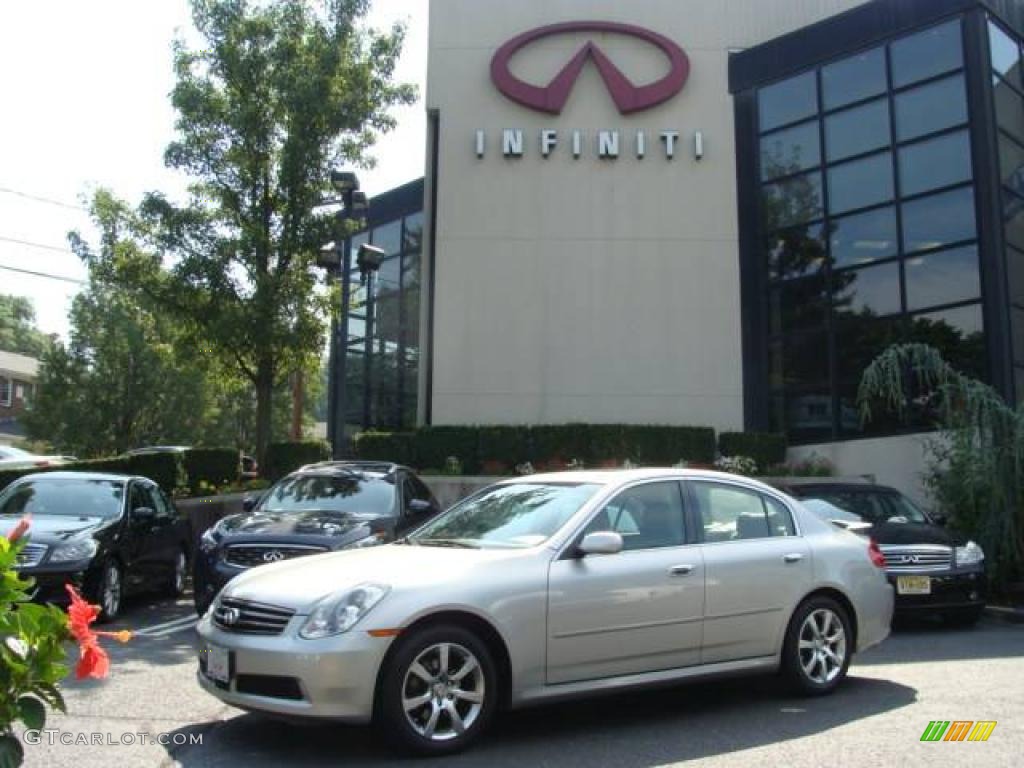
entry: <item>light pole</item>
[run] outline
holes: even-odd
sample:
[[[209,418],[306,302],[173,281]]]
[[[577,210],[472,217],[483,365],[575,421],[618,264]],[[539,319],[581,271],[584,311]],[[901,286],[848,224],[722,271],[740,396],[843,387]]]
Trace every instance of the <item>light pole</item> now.
[[[368,210],[368,201],[365,194],[359,191],[359,180],[355,173],[344,171],[331,171],[331,184],[340,199],[331,202],[341,202],[343,207],[337,214],[338,233],[334,249],[322,253],[318,265],[327,269],[328,273],[341,278],[341,309],[340,322],[333,313],[329,356],[328,437],[332,445],[332,456],[337,459],[345,457],[347,446],[345,431],[347,409],[346,394],[347,360],[347,348],[351,291],[350,235],[348,222],[364,217]]]
[[[360,270],[361,281],[365,284],[367,294],[364,342],[364,395],[362,425],[364,429],[369,429],[371,420],[372,365],[373,349],[373,328],[375,307],[373,277],[379,269],[387,254],[383,249],[369,244],[361,244],[358,252],[357,263]]]

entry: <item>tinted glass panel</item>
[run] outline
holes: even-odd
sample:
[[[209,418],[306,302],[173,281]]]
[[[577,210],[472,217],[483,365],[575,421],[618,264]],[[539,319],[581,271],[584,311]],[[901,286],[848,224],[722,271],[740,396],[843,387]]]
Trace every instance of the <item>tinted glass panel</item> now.
[[[935,306],[977,299],[981,296],[977,246],[973,245],[961,248],[908,258],[905,265],[905,274],[908,312]]]
[[[887,201],[893,199],[894,191],[891,152],[885,152],[877,155],[832,167],[828,170],[829,202],[830,212],[835,214]]]
[[[758,93],[760,129],[764,131],[817,114],[817,93],[815,72],[809,72],[762,89]]]
[[[838,272],[833,275],[833,287],[837,310],[867,315],[880,316],[901,312],[900,283],[899,266],[896,262],[857,270]]]
[[[773,184],[765,185],[763,192],[763,213],[764,223],[767,230],[779,229],[822,217],[822,193],[820,172],[814,172]]]
[[[888,207],[833,220],[831,226],[831,257],[835,267],[850,266],[867,263],[896,255],[898,251],[898,234],[895,208]]]
[[[1016,402],[1018,406],[1022,403],[1024,403],[1024,368],[1015,368],[1015,380]]]
[[[905,146],[899,150],[899,161],[901,194],[905,196],[913,195],[970,180],[972,176],[970,144],[968,134],[966,130]]]
[[[805,392],[775,393],[770,399],[769,428],[774,431],[785,433],[790,440],[809,441],[830,439],[833,433],[832,400],[827,387],[822,387],[816,392]]]
[[[989,36],[992,68],[1011,83],[1021,85],[1020,51],[1016,41],[1005,32],[996,24],[989,21]]]
[[[955,20],[906,37],[893,43],[891,47],[892,66],[894,87],[898,88],[962,66],[962,39],[960,21]]]
[[[826,150],[828,161],[835,161],[870,151],[887,147],[891,142],[888,99],[883,99],[828,116],[825,120]]]
[[[586,527],[585,532],[613,531],[622,535],[625,550],[646,549],[681,546],[684,542],[684,517],[680,490],[677,482],[657,482],[634,487],[622,492],[597,514]]]
[[[908,252],[939,247],[960,241],[974,239],[976,235],[974,196],[971,186],[915,200],[902,205],[904,250]]]
[[[824,264],[825,254],[825,245],[822,238],[823,224],[814,224],[771,234],[767,240],[767,249],[769,274],[772,279],[798,277],[820,271]]]
[[[999,137],[999,151],[1001,174],[1001,178],[1004,185],[1024,198],[1024,147],[1000,132]]]
[[[996,110],[996,115],[998,126],[1024,142],[1024,102],[1018,92],[996,79],[993,90]]]
[[[402,223],[401,219],[388,223],[374,229],[372,237],[372,243],[376,246],[381,248],[388,254],[396,254],[401,250],[402,244]]]
[[[959,370],[982,380],[987,379],[982,312],[980,304],[964,307],[914,316],[911,323],[911,341],[928,344],[938,350],[946,361]]]
[[[761,167],[762,179],[766,180],[791,174],[817,166],[821,163],[820,149],[819,124],[817,120],[770,134],[761,138]]]
[[[866,423],[862,423],[857,402],[857,393],[863,372],[866,368],[880,353],[893,344],[902,341],[902,330],[899,322],[893,319],[871,320],[860,317],[841,316],[837,326],[836,343],[836,388],[840,398],[839,428],[842,434],[853,435],[879,433],[899,428],[901,423],[894,413],[889,413],[881,406],[874,408],[872,419]]]
[[[1006,254],[1010,301],[1024,308],[1024,252],[1018,250],[1012,247],[1007,247]]]
[[[423,213],[421,212],[406,217],[405,221],[404,242],[403,246],[406,251],[416,251],[421,250],[422,245]]]
[[[1014,356],[1014,362],[1019,365],[1024,365],[1024,310],[1014,308],[1011,310],[1012,322],[1012,333]]]
[[[1020,249],[1024,249],[1024,198],[1019,197],[1012,192],[1004,189],[1003,195],[1005,230],[1005,236],[1008,243]]]
[[[826,110],[839,107],[884,92],[887,87],[884,47],[856,55],[822,68],[822,85],[824,106]]]
[[[895,99],[896,121],[896,133],[899,141],[904,141],[947,128],[966,123],[968,117],[964,79],[961,74],[953,77],[930,83],[896,95]]]
[[[769,295],[769,327],[772,334],[801,330],[813,330],[823,328],[826,308],[824,277],[818,276],[787,281],[771,289]]]
[[[770,382],[773,389],[785,389],[789,391],[813,391],[819,389],[827,390],[829,378],[827,337],[823,333],[790,337],[770,345]]]

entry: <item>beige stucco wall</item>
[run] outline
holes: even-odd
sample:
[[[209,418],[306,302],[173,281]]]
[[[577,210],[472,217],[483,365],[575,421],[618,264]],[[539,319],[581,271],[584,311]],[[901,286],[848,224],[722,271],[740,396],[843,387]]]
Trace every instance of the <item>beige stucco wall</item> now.
[[[756,44],[860,4],[850,0],[552,0],[545,2],[507,2],[496,0],[431,0],[428,107],[440,116],[439,171],[436,181],[438,202],[435,283],[432,419],[434,424],[616,422],[707,425],[726,430],[743,427],[739,273],[732,99],[728,92],[728,51]],[[594,67],[588,64],[560,116],[535,113],[506,99],[490,84],[489,63],[496,49],[514,35],[539,26],[570,20],[614,20],[654,29],[684,47],[693,66],[685,90],[668,103],[634,116],[620,116]],[[665,74],[665,61],[648,46],[628,38],[586,35],[540,41],[513,59],[513,72],[532,83],[545,84],[589,38],[594,40],[635,83],[651,82]],[[597,129],[620,129],[623,152],[618,160],[599,160],[592,142]],[[519,160],[501,154],[501,130],[522,128],[527,152]],[[675,160],[667,161],[657,133],[668,128],[681,132]],[[557,129],[560,143],[549,159],[540,157],[539,130]],[[569,152],[571,130],[583,129],[589,143],[580,159]],[[636,129],[648,131],[648,154],[642,161],[630,151]],[[474,152],[476,130],[487,131],[487,152],[481,160]],[[697,130],[705,136],[705,157],[693,158],[692,137]]]

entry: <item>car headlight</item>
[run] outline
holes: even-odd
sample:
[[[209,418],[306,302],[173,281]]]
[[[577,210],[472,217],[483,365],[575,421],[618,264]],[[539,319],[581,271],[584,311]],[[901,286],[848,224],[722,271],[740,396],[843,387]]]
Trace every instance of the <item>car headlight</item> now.
[[[968,565],[977,564],[984,560],[984,554],[982,549],[975,541],[968,541],[966,545],[955,547],[955,558],[957,565]]]
[[[216,550],[219,545],[219,541],[216,535],[220,525],[219,522],[206,530],[201,536],[199,545],[202,552],[208,554]]]
[[[362,584],[353,588],[329,595],[318,602],[299,632],[300,636],[306,639],[316,639],[344,633],[351,629],[382,599],[389,593],[390,587],[377,584]]]
[[[69,562],[90,559],[96,554],[98,547],[96,540],[90,537],[69,542],[62,545],[54,549],[49,558],[49,562]]]
[[[363,548],[377,546],[386,543],[387,534],[383,532],[376,532],[347,545],[343,549]]]

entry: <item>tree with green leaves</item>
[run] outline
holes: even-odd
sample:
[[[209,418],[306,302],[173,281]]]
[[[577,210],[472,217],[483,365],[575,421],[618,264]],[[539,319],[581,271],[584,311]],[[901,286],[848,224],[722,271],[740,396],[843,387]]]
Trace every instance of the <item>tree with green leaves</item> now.
[[[0,294],[0,350],[11,352],[36,358],[40,358],[48,348],[51,342],[50,337],[38,330],[35,324],[35,313],[33,305],[27,298],[3,294]]]
[[[316,288],[315,259],[322,246],[337,237],[335,219],[316,210],[330,193],[330,171],[337,166],[371,166],[368,154],[378,134],[395,126],[388,110],[416,99],[413,87],[392,82],[405,31],[399,25],[384,33],[367,29],[363,22],[370,0],[335,0],[314,4],[305,0],[192,0],[193,19],[203,45],[193,50],[179,40],[173,49],[176,84],[170,97],[177,112],[177,138],[167,148],[164,162],[192,178],[189,201],[181,205],[158,193],[149,194],[134,213],[105,207],[104,246],[93,252],[77,239],[78,250],[110,280],[149,299],[175,316],[195,339],[254,388],[256,404],[256,449],[262,459],[271,436],[274,390],[294,371],[308,367],[322,348],[325,317],[330,303]]]

